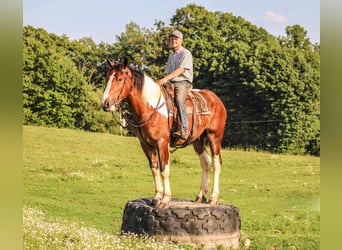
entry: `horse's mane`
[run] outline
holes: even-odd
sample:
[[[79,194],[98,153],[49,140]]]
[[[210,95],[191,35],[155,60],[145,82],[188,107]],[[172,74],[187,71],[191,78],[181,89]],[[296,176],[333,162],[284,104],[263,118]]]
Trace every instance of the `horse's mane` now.
[[[153,83],[155,81],[151,79],[151,78],[145,75],[145,74],[131,66],[127,66],[130,71],[131,71],[133,78],[133,83],[135,88],[141,93],[142,93],[144,102],[153,103],[157,100],[157,102],[160,96],[160,90],[159,86],[157,84],[156,86],[148,84],[148,89],[144,89],[145,82],[146,78],[149,82],[150,79]],[[124,66],[122,65],[124,64],[118,64],[114,66],[117,70],[122,70]]]
[[[142,89],[144,82],[144,74],[136,69],[135,69],[131,66],[127,66],[132,73],[133,78],[133,82],[135,83],[136,88],[140,91],[142,91]],[[118,70],[122,70],[124,67],[124,65],[120,63],[117,63],[113,68],[113,69]]]
[[[141,72],[137,70],[132,68],[133,67],[129,67],[130,71],[131,70],[133,77],[133,82],[134,82],[136,87],[139,92],[141,92],[143,87],[144,81],[144,74]]]
[[[157,106],[160,100],[161,96],[160,88],[158,84],[150,77],[143,73],[138,70],[131,67],[128,67],[131,71],[135,88],[142,94],[142,98],[144,103],[147,103],[153,106]]]

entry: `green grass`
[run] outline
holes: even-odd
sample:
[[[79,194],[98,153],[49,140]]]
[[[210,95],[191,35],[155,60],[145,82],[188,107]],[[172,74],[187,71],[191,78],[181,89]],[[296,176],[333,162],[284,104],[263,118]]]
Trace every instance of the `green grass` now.
[[[24,191],[24,207],[40,209],[48,218],[58,218],[98,230],[106,234],[116,234],[120,231],[123,209],[128,200],[153,196],[154,185],[147,161],[141,149],[137,138],[116,136],[107,134],[93,133],[74,130],[23,126],[23,147],[24,169],[23,173]],[[320,221],[320,158],[307,156],[279,155],[261,152],[253,152],[222,150],[223,164],[220,182],[220,202],[238,207],[240,211],[242,236],[251,240],[251,249],[319,249]],[[201,175],[199,161],[191,146],[177,151],[171,156],[171,187],[173,196],[178,198],[193,199],[199,190]]]
[[[166,249],[172,250],[179,249],[187,249],[170,242],[162,242],[151,239],[146,236],[138,236],[130,234],[119,235],[102,232],[95,228],[85,227],[83,223],[70,222],[59,218],[48,218],[45,213],[38,209],[30,208],[25,207],[23,211],[24,215],[23,221],[24,229],[24,249],[68,249],[73,250],[77,249],[81,250],[88,249],[96,249],[100,250],[107,249]]]

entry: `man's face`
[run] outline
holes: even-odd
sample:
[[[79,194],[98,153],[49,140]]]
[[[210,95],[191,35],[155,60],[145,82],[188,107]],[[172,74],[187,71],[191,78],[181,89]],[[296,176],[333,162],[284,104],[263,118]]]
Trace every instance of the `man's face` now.
[[[182,39],[175,36],[171,36],[170,39],[170,45],[173,50],[177,50],[181,47],[182,41]]]

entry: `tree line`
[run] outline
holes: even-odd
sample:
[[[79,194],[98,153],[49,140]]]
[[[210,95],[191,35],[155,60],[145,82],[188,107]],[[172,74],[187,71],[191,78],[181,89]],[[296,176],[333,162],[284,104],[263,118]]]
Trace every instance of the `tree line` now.
[[[320,45],[311,43],[304,28],[299,25],[287,26],[285,30],[286,36],[275,37],[262,28],[256,26],[242,18],[228,13],[207,11],[204,7],[192,4],[176,10],[168,25],[161,21],[156,21],[152,29],[141,27],[133,22],[127,23],[125,32],[117,36],[114,45],[102,42],[97,44],[90,37],[72,41],[66,35],[58,36],[40,28],[25,26],[23,32],[23,124],[79,129],[97,132],[122,133],[119,125],[111,115],[102,111],[100,101],[105,84],[104,79],[107,69],[106,58],[119,61],[127,57],[134,67],[156,79],[162,78],[170,49],[167,43],[168,34],[174,29],[179,29],[184,35],[183,45],[192,52],[194,64],[194,88],[206,88],[214,91],[223,101],[228,111],[223,146],[262,150],[280,153],[311,154],[320,155]],[[123,134],[131,134],[129,130]]]

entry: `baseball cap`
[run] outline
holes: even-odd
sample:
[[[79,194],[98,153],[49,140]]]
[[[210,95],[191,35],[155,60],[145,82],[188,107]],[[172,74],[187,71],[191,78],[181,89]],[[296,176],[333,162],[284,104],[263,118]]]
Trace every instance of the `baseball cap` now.
[[[179,38],[183,39],[183,36],[181,32],[177,30],[175,30],[170,34],[170,38],[171,36],[175,36]]]

